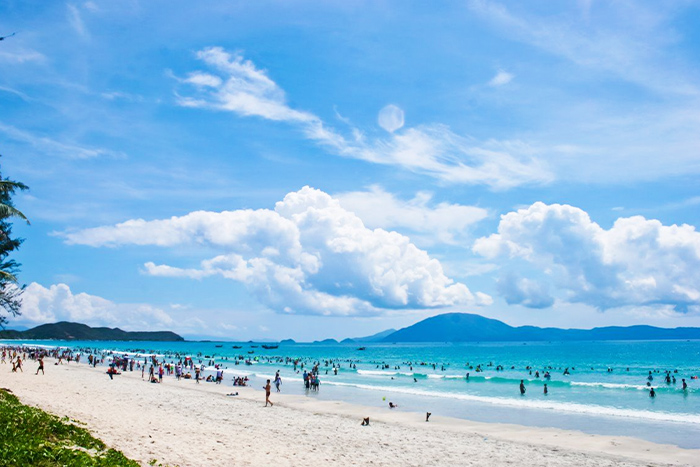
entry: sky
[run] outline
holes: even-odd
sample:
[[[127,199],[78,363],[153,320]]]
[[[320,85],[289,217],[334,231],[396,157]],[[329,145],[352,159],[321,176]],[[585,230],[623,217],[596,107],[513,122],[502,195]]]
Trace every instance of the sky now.
[[[30,226],[15,221],[14,232],[26,240],[14,259],[22,263],[21,282],[26,285],[21,315],[10,326],[28,326],[64,320],[135,330],[172,330],[190,338],[314,340],[363,336],[447,312],[476,313],[512,324],[582,328],[611,325],[700,326],[700,40],[700,2],[690,0],[601,2],[596,0],[511,2],[482,0],[434,2],[364,1],[292,2],[74,1],[7,0],[0,4],[0,36],[17,33],[0,42],[0,167],[3,175],[30,186],[14,202],[31,220]]]

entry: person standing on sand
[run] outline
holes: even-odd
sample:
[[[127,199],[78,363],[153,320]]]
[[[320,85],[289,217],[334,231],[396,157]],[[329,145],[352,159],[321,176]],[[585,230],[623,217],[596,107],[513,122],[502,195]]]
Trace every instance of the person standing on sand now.
[[[279,371],[277,371],[275,378],[274,384],[275,384],[277,392],[281,392],[280,390],[280,386],[282,383]]]
[[[195,376],[196,384],[199,384],[200,378],[200,371],[199,367],[195,367]]]
[[[39,371],[41,371],[43,376],[45,374],[44,371],[44,366],[43,357],[39,357],[38,361],[39,365],[39,366],[35,375],[38,375]]]
[[[266,402],[265,406],[266,408],[269,402],[270,406],[273,406],[273,404],[269,399],[271,392],[271,386],[270,381],[268,378],[266,385],[264,387],[266,394]]]

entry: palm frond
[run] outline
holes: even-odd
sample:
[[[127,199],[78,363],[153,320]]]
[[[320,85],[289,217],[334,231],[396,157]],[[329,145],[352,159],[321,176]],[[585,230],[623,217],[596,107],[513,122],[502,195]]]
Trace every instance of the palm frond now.
[[[22,212],[15,208],[9,205],[0,202],[0,218],[13,217],[18,217],[24,220],[29,224],[31,223],[26,216]]]
[[[0,270],[0,280],[3,280],[13,282],[17,282],[17,278],[12,274],[6,271],[2,270]]]

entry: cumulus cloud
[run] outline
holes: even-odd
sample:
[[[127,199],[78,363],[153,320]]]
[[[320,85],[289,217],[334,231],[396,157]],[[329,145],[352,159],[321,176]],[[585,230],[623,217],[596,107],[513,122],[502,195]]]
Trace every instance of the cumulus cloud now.
[[[700,304],[700,235],[694,227],[686,224],[665,226],[657,220],[649,220],[639,216],[618,219],[610,229],[604,229],[590,219],[586,211],[567,205],[549,205],[539,202],[529,207],[502,216],[497,233],[477,240],[472,248],[475,252],[492,259],[504,258],[534,265],[533,274],[546,283],[541,285],[515,276],[502,279],[501,291],[510,303],[520,303],[532,307],[548,306],[553,301],[546,291],[550,283],[565,290],[568,301],[585,303],[603,309],[622,306],[671,305],[682,311]]]
[[[503,70],[499,70],[495,76],[487,83],[491,86],[496,87],[505,85],[511,82],[514,77],[514,75]]]
[[[202,261],[194,267],[184,267],[148,262],[144,266],[147,275],[201,279],[212,276],[220,276],[243,283],[262,303],[279,312],[326,315],[376,315],[392,309],[434,308],[462,304],[488,304],[491,298],[484,294],[474,296],[464,284],[456,283],[445,275],[440,263],[410,242],[408,238],[395,232],[366,228],[359,217],[343,208],[338,201],[322,191],[306,187],[290,193],[272,209],[213,212],[198,211],[183,216],[151,221],[137,220],[64,234],[68,243],[94,246],[147,245],[166,247],[181,247],[203,245],[220,250],[222,254]]]
[[[390,133],[387,137],[369,138],[357,128],[351,128],[348,136],[326,125],[316,114],[294,109],[288,105],[283,89],[251,61],[244,59],[240,53],[230,53],[220,47],[209,47],[198,52],[197,57],[209,67],[209,71],[195,71],[177,80],[186,88],[176,97],[180,106],[228,111],[243,116],[251,116],[293,124],[300,128],[304,136],[340,156],[364,160],[376,164],[391,165],[453,183],[479,184],[500,188],[507,188],[524,184],[543,183],[551,180],[552,176],[545,164],[537,159],[536,152],[517,143],[480,142],[455,134],[445,125],[433,124],[403,129],[404,121],[403,109],[390,104],[379,112],[378,124]]]
[[[119,304],[98,296],[91,295],[84,293],[73,293],[67,284],[55,284],[47,288],[35,282],[27,286],[22,296],[22,315],[16,320],[30,325],[61,321],[67,321],[78,322],[94,326],[100,326],[119,327],[126,330],[171,329],[174,320],[162,309],[146,304]]]
[[[432,203],[433,194],[428,192],[418,192],[411,200],[403,200],[386,191],[381,187],[376,185],[371,187],[366,191],[358,191],[341,193],[334,196],[340,201],[342,207],[358,215],[367,227],[373,228],[394,229],[422,234],[420,239],[427,243],[438,241],[443,243],[454,244],[468,231],[469,227],[484,219],[488,216],[488,211],[480,207],[446,203]]]
[[[391,133],[403,127],[404,125],[404,111],[399,107],[390,104],[381,109],[378,115],[378,123],[382,128]]]

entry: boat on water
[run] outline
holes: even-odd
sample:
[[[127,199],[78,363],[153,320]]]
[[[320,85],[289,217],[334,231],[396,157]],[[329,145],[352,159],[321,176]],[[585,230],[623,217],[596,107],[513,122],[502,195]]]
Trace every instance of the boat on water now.
[[[223,347],[223,345],[217,345],[214,347],[219,348]]]
[[[262,345],[262,348],[267,349],[276,349],[280,346],[276,345]]]
[[[239,346],[232,346],[233,349],[240,349],[243,347]]]
[[[366,350],[366,347],[360,347],[355,350],[362,351]]]

